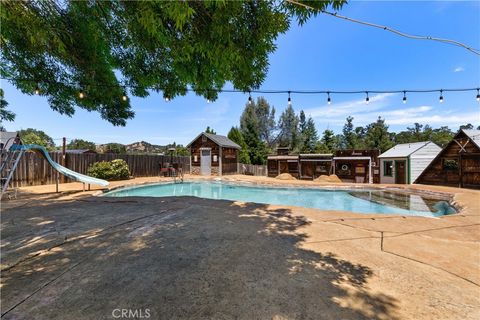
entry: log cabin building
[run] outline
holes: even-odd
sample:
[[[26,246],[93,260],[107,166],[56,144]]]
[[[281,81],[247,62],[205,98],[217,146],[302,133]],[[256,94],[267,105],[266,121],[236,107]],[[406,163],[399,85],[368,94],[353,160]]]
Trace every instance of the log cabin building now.
[[[274,177],[283,173],[290,173],[294,178],[312,180],[322,175],[327,175],[336,174],[343,182],[372,183],[379,183],[379,171],[378,162],[379,150],[338,150],[335,155],[331,154],[288,154],[288,149],[284,148],[279,148],[276,155],[270,155],[267,159],[268,177]]]
[[[433,160],[413,183],[435,185],[439,185],[455,187],[480,189],[480,130],[469,130],[461,129]]]
[[[370,149],[356,150],[348,149],[346,150],[337,150],[333,159],[332,167],[333,167],[332,173],[338,176],[343,182],[358,183],[379,183],[380,181],[379,159],[378,159],[380,152],[376,149]]]
[[[190,151],[190,173],[200,175],[215,175],[236,174],[238,169],[238,152],[241,148],[240,146],[225,136],[207,133],[203,132],[197,136],[194,140],[187,145]]]

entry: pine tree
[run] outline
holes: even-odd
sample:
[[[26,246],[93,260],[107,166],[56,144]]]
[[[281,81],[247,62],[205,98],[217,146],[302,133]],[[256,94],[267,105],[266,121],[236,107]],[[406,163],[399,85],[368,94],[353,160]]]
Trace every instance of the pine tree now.
[[[210,128],[208,125],[205,131],[205,133],[212,134],[216,134],[216,132],[212,129],[214,128]]]
[[[323,135],[320,141],[321,142],[317,144],[316,150],[317,148],[317,152],[324,153],[332,153],[335,151],[336,139],[335,135],[333,131],[329,129],[326,129],[323,133]]]
[[[299,146],[300,140],[299,130],[298,127],[299,123],[299,119],[291,105],[289,105],[280,116],[278,127],[280,132],[279,133],[279,144],[284,147],[288,147],[292,150],[297,150]]]
[[[250,156],[248,152],[248,147],[240,130],[236,127],[232,127],[228,134],[228,138],[238,144],[241,148],[239,152],[239,157],[238,161],[241,163],[245,164],[249,164],[251,163],[250,158]]]
[[[318,140],[318,134],[315,125],[314,121],[310,116],[303,127],[303,125],[301,125],[302,130],[301,135],[302,133],[302,152],[307,153],[311,153],[315,152],[316,147]]]
[[[391,148],[394,144],[391,139],[388,131],[388,127],[385,123],[385,120],[379,116],[376,122],[374,122],[368,125],[366,131],[365,141],[368,148],[378,149],[383,152]]]
[[[357,141],[357,136],[354,131],[353,121],[353,117],[350,116],[346,118],[346,123],[344,124],[343,131],[343,142],[344,148],[349,149],[356,149],[358,144]]]

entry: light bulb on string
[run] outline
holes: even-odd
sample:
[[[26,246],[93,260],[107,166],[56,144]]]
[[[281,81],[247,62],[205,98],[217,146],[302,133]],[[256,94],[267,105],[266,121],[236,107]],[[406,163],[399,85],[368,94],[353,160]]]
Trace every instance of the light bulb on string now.
[[[292,104],[290,95],[290,91],[288,91],[288,98],[287,103],[288,101],[288,106],[291,106]]]
[[[252,99],[250,91],[249,93],[248,104],[251,105],[252,103]]]
[[[331,103],[330,92],[327,92],[327,104],[330,105]]]
[[[168,96],[164,96],[164,98],[165,102],[169,102],[170,100],[170,98]]]
[[[440,94],[439,101],[441,103],[443,103],[444,100],[443,95],[443,90],[440,90]]]
[[[405,103],[406,105],[407,100],[406,93],[406,91],[403,91],[404,95],[402,100],[404,105]]]
[[[480,89],[478,88],[477,89],[476,101],[479,102],[480,102]]]
[[[34,91],[35,95],[39,95],[40,94],[40,90],[38,86],[38,84],[37,84]]]
[[[122,97],[122,101],[126,102],[128,99],[128,97],[126,91],[124,91]]]
[[[366,100],[365,98],[366,104],[369,104],[370,98],[369,100],[368,90],[366,93]]]
[[[83,90],[80,90],[79,94],[78,95],[79,98],[82,99],[85,97],[85,92],[84,94]]]

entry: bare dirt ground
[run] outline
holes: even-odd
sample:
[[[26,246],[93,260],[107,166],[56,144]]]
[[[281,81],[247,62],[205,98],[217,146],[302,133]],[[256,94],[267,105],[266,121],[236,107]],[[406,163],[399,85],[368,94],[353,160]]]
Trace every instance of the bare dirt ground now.
[[[370,215],[282,206],[276,206],[189,197],[165,198],[104,198],[92,196],[96,191],[82,192],[81,183],[60,184],[61,194],[54,193],[55,185],[22,188],[17,200],[2,200],[1,221],[1,319],[117,319],[119,309],[136,310],[137,317],[149,315],[151,319],[480,319],[480,191],[424,186],[408,187],[454,194],[456,203],[463,208],[459,214],[437,218],[407,217],[388,215]],[[262,177],[229,176],[223,179],[266,184],[307,185],[323,185],[308,181],[279,181]],[[111,183],[115,186],[161,181],[158,177]]]

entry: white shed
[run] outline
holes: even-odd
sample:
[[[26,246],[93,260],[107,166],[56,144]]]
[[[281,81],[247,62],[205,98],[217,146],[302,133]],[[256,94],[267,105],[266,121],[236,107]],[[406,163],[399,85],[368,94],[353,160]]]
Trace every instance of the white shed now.
[[[416,179],[430,163],[439,153],[442,149],[437,145],[429,140],[425,142],[420,142],[401,144],[397,145],[383,153],[379,156],[380,162],[380,183],[391,184],[412,184]]]

